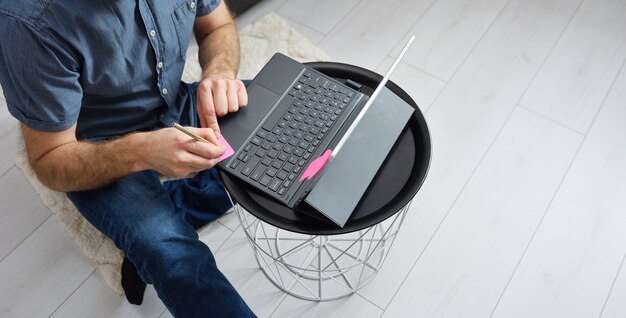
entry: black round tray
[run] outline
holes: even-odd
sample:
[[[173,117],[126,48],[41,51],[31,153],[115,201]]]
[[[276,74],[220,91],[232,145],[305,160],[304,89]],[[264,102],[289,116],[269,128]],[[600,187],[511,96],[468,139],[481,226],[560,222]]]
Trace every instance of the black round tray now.
[[[269,198],[264,194],[245,184],[237,181],[226,173],[220,171],[220,175],[225,186],[232,198],[246,210],[263,221],[280,228],[294,232],[315,235],[331,235],[342,234],[360,230],[376,224],[395,214],[411,201],[423,183],[428,171],[431,155],[431,145],[429,131],[422,113],[407,93],[390,80],[386,86],[410,105],[414,107],[415,111],[388,156],[344,227],[340,228],[330,221],[325,221],[323,217],[309,207],[299,207],[293,210]],[[365,86],[361,91],[369,95],[382,79],[380,75],[368,70],[352,65],[330,62],[314,62],[307,65],[329,76],[341,80],[350,79]]]

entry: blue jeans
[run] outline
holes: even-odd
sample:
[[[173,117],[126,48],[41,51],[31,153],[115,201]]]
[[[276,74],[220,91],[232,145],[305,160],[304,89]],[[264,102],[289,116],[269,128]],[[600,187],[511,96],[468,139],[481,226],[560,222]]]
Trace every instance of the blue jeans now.
[[[232,206],[215,169],[199,172],[195,177],[167,182],[162,185],[156,172],[149,170],[124,177],[109,185],[95,190],[68,193],[67,195],[86,219],[114,242],[135,265],[140,276],[146,283],[153,284],[161,300],[175,317],[255,317],[252,311],[223,274],[218,269],[213,255],[208,247],[198,239],[196,229],[219,217]],[[191,112],[195,113],[195,93],[190,104]],[[187,120],[181,118],[183,124],[192,124]]]

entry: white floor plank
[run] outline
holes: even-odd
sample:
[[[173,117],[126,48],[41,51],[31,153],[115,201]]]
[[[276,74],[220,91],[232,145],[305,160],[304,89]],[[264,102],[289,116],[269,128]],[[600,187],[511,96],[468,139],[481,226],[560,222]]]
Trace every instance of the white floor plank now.
[[[45,207],[21,172],[14,167],[0,177],[0,206],[0,248],[0,260],[3,259],[25,239],[51,215],[48,209]]]
[[[236,230],[239,226],[240,224],[238,219],[236,213],[232,212],[229,212],[224,215],[217,220],[217,222],[218,222],[227,228],[232,231]]]
[[[383,1],[365,0],[355,7],[327,37],[320,43],[320,47],[328,53],[334,60],[357,65],[374,70],[392,50],[407,31],[413,26],[429,7],[433,0],[415,0]]]
[[[345,0],[341,1],[327,0],[307,1],[309,0],[287,0],[277,11],[280,15],[288,17],[312,29],[324,34],[328,34],[344,17],[346,14],[352,10],[359,0]]]
[[[626,150],[623,143],[626,138],[626,126],[622,123],[626,115],[626,71],[622,70],[619,78],[602,108],[569,172],[502,298],[495,312],[495,317],[598,317],[626,252],[625,230],[626,226]]]
[[[274,286],[259,269],[254,257],[252,249],[241,227],[239,227],[219,251],[215,255],[218,267],[235,287],[246,302],[258,317],[269,317],[278,306],[284,297],[284,293]]]
[[[165,307],[157,295],[155,290],[150,285],[146,290],[143,303],[139,306],[131,305],[124,296],[116,295],[104,282],[97,272],[94,272],[87,280],[51,317],[54,318],[70,318],[74,317],[79,318],[85,317],[96,318],[116,318],[151,317],[155,318],[160,316],[165,309]]]
[[[43,225],[0,263],[0,313],[6,317],[42,317],[51,315],[57,308],[95,269],[84,258],[75,244],[63,230],[55,218],[49,218]]]
[[[626,56],[626,2],[619,0],[587,0],[582,6],[523,99],[521,104],[581,132],[586,133],[603,100],[610,88]]]
[[[288,23],[290,27],[291,27],[299,33],[306,37],[310,42],[317,45],[326,35],[319,32],[296,21],[295,21],[288,17],[282,16],[283,20]]]
[[[383,317],[486,317],[490,315],[567,170],[582,141],[583,136],[526,110],[518,108],[507,123],[443,223],[391,303],[387,308]]]
[[[263,0],[256,4],[250,9],[238,16],[236,18],[237,27],[240,29],[254,22],[265,15],[271,12],[275,11],[283,5],[287,0]]]
[[[429,124],[433,146],[433,154],[430,171],[426,182],[416,197],[384,268],[360,294],[380,307],[385,308],[465,185],[483,156],[510,115],[530,82],[576,9],[578,3],[566,0],[548,2],[541,0],[516,0],[509,3],[492,27],[427,112],[426,117]]]
[[[626,299],[626,269],[624,266],[624,261],[622,261],[622,266],[620,271],[611,289],[610,295],[609,295],[602,311],[601,318],[617,318],[626,317],[626,302],[623,300]]]
[[[418,105],[423,112],[427,111],[436,98],[442,91],[446,83],[427,74],[405,63],[401,62],[391,76],[391,80],[398,85],[409,94]],[[395,59],[388,56],[377,69],[377,72],[382,75],[386,73]]]
[[[406,54],[406,62],[445,81],[449,80],[506,4],[508,0],[450,0],[446,1],[436,1],[428,11],[408,33],[416,35],[415,46]],[[394,51],[394,57],[398,54],[404,45],[403,40]],[[408,39],[408,35],[403,38]]]
[[[201,231],[200,240],[206,244],[214,254],[218,252],[229,238],[232,234],[232,230],[218,222],[213,222]]]
[[[382,310],[357,295],[333,301],[319,302],[305,301],[289,295],[271,317],[273,318],[290,318],[294,317],[305,318],[315,318],[319,317],[330,318],[334,317],[339,318],[347,317],[372,318],[377,318],[381,316]]]

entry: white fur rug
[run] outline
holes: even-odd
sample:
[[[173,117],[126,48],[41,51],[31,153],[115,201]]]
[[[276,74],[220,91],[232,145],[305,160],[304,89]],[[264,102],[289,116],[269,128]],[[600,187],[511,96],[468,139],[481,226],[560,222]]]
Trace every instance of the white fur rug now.
[[[22,146],[15,158],[16,167],[20,168],[44,203],[58,219],[86,256],[95,266],[109,286],[120,295],[123,293],[120,282],[120,270],[123,257],[121,253],[108,238],[103,235],[84,219],[64,194],[47,189],[38,180],[29,166]],[[311,61],[324,61],[329,59],[327,55],[290,27],[278,16],[272,13],[263,17],[253,24],[240,30],[240,36],[242,52],[242,61],[238,77],[242,79],[252,79],[275,52],[280,52],[302,62]],[[201,72],[196,56],[187,60],[183,76],[183,81],[192,82],[199,80]],[[202,237],[202,228],[199,232]],[[18,141],[23,145],[23,140]]]

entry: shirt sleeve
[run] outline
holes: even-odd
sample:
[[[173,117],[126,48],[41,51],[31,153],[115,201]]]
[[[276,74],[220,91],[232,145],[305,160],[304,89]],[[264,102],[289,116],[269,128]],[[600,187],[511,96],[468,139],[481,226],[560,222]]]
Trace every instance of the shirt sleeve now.
[[[218,7],[222,0],[197,0],[197,5],[196,16],[202,16],[206,15],[210,13]]]
[[[38,31],[32,26],[15,19],[0,15],[0,30],[12,30],[8,32],[0,32],[0,80],[5,96],[9,112],[20,121],[32,129],[43,131],[61,131],[71,127],[77,120],[80,110],[82,99],[82,89],[79,82],[78,62],[68,52],[47,35]]]

